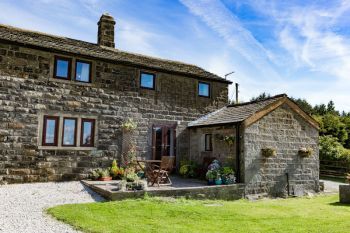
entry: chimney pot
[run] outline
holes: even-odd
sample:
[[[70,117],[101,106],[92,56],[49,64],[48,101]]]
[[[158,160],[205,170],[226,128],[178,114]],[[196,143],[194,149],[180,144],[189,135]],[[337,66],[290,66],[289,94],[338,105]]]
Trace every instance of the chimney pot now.
[[[100,18],[100,19],[98,23],[98,45],[103,46],[111,47],[113,48],[115,47],[114,38],[114,33],[115,23],[116,23],[113,17],[109,14],[108,13],[104,13]]]

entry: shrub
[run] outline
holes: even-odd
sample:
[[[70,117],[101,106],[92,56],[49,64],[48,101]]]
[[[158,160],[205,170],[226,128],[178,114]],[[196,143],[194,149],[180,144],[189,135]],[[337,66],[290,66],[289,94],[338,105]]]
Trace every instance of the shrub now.
[[[184,160],[180,162],[180,169],[179,171],[180,175],[186,178],[195,178],[199,177],[199,167],[197,163],[193,161],[190,161]]]
[[[343,147],[338,141],[338,139],[332,136],[321,136],[319,142],[320,156],[320,160],[329,160],[342,161],[346,161],[350,162],[350,150]]]

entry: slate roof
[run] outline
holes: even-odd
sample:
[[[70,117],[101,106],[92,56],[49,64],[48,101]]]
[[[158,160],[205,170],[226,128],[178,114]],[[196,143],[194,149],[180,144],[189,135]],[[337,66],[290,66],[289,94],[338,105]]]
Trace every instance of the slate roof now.
[[[0,24],[0,40],[18,43],[27,46],[32,46],[36,48],[40,48],[52,51],[59,51],[108,60],[115,62],[132,65],[139,67],[171,72],[188,76],[192,76],[229,83],[233,83],[225,79],[207,71],[197,66],[180,62],[157,58],[123,51],[113,48],[102,46],[96,44],[78,40],[32,31],[22,29]]]
[[[236,123],[241,122],[263,109],[269,105],[283,98],[287,97],[287,95],[283,94],[262,100],[233,105],[229,105],[218,110],[214,112],[208,114],[196,120],[189,123],[187,127],[194,127],[214,125],[218,125],[230,123]]]

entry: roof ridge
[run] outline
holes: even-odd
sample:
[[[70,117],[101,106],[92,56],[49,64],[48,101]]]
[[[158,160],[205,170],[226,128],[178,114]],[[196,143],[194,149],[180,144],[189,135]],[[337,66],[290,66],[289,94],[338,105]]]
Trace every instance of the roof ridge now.
[[[112,48],[98,45],[97,43],[90,42],[82,40],[72,38],[58,35],[42,32],[40,31],[27,29],[5,24],[0,24],[0,28],[4,28],[4,30],[8,30],[10,32],[17,33],[15,32],[22,33],[26,33],[31,34],[36,34],[41,36],[45,36],[54,39],[59,39],[64,40],[68,43],[73,41],[81,44],[87,46],[93,46],[97,48],[101,49],[107,52],[117,53],[138,57],[142,57],[153,60],[156,62],[158,61],[166,63],[170,65],[179,66],[184,66],[191,67],[198,70],[198,72],[202,72],[202,75],[198,75],[206,78],[207,77],[209,78],[214,75],[216,80],[226,81],[231,82],[226,80],[222,77],[207,70],[195,64],[192,64],[177,60],[172,60],[170,59],[153,56],[132,52],[116,49],[118,48]]]
[[[242,106],[246,105],[253,104],[261,102],[264,102],[269,100],[274,99],[285,97],[288,97],[288,95],[284,93],[285,94],[279,94],[274,96],[268,97],[264,99],[256,100],[243,103],[233,104],[227,105],[227,107],[235,107]]]

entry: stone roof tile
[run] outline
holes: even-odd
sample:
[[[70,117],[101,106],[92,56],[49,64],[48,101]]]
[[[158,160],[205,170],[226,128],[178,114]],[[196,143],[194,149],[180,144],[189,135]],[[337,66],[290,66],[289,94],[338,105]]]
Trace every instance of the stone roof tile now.
[[[198,77],[206,79],[219,81],[227,83],[233,83],[225,79],[207,71],[197,66],[176,61],[167,60],[139,54],[122,51],[114,48],[111,48],[92,43],[87,42],[64,37],[56,36],[34,31],[31,31],[0,24],[0,40],[13,42],[29,46],[37,47],[55,51],[59,51],[97,58],[111,60],[109,61],[128,64],[140,67],[164,71],[168,71],[184,75]]]

